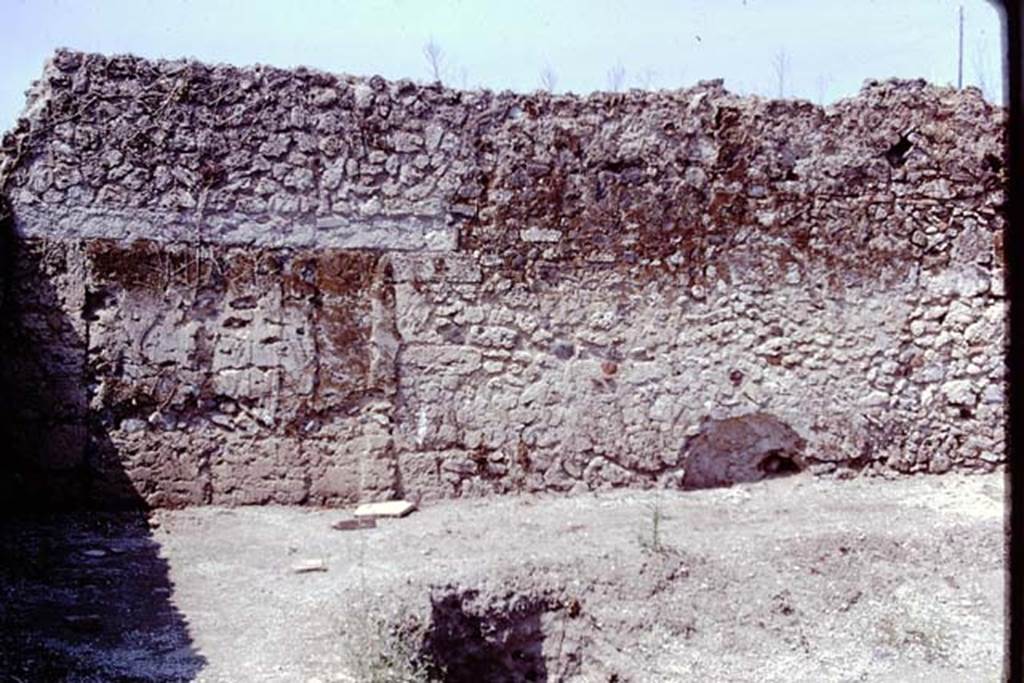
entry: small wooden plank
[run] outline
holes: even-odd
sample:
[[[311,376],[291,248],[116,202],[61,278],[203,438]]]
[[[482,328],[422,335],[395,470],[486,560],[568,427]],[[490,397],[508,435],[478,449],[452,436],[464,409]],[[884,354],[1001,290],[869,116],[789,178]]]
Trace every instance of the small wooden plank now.
[[[360,504],[354,513],[355,517],[390,517],[394,518],[403,517],[407,515],[415,509],[415,505],[408,501],[399,500],[393,501]]]

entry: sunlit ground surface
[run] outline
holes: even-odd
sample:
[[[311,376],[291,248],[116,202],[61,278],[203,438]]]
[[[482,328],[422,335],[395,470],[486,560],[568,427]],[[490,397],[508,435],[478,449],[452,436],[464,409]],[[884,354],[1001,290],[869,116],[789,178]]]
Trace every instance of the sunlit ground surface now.
[[[478,651],[497,657],[503,647],[522,647],[507,660],[530,668],[539,679],[811,681],[996,681],[1002,672],[1004,587],[1003,474],[838,481],[799,476],[700,492],[621,491],[572,498],[530,497],[444,502],[370,529],[340,531],[330,528],[345,512],[286,508],[196,509],[160,512],[135,518],[85,516],[33,522],[15,520],[2,527],[0,667],[12,681],[322,681],[355,680],[386,651],[374,623],[418,623],[435,641],[454,627],[436,623],[440,597],[451,597],[475,622]],[[296,564],[321,559],[327,571],[295,573]],[[453,681],[468,664],[456,653],[448,664]]]

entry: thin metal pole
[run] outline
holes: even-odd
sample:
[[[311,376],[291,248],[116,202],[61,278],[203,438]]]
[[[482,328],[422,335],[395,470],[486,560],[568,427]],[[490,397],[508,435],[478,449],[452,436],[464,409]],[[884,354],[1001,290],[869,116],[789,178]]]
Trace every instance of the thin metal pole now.
[[[963,5],[959,5],[959,21],[958,44],[958,65],[957,86],[958,90],[962,88],[963,72],[963,26],[964,18]]]

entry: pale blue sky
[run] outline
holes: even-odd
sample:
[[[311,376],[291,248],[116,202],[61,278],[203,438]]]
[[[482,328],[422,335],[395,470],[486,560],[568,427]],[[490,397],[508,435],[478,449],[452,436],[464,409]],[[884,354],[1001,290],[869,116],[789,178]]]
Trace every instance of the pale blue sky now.
[[[422,48],[431,37],[444,50],[449,85],[527,91],[539,88],[541,71],[548,66],[557,76],[556,90],[582,93],[609,88],[608,71],[619,64],[625,72],[625,86],[678,87],[721,76],[730,90],[775,95],[779,87],[774,61],[782,49],[788,63],[784,86],[786,95],[828,101],[855,93],[866,78],[921,77],[937,83],[956,82],[956,10],[962,3],[965,11],[964,84],[983,82],[990,98],[1002,100],[1002,40],[998,13],[987,0],[337,0],[333,2],[306,0],[0,0],[0,65],[0,130],[10,127],[24,104],[23,93],[56,46],[108,53],[129,52],[148,57],[187,57],[241,65],[259,63],[288,67],[302,65],[335,72],[426,80],[428,71]]]

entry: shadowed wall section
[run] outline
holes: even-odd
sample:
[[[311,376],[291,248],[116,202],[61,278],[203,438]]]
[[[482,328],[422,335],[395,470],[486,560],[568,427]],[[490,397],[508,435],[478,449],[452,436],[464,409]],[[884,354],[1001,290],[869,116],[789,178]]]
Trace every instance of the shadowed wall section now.
[[[136,495],[150,505],[236,503],[345,504],[359,499],[482,495],[520,490],[581,491],[610,486],[684,486],[692,444],[708,440],[706,425],[768,414],[814,471],[991,469],[1003,460],[1003,116],[977,94],[906,81],[867,84],[861,94],[825,109],[803,102],[737,97],[712,81],[681,91],[574,96],[473,92],[312,72],[151,61],[59,51],[34,87],[25,116],[3,142],[2,177],[16,235],[4,324],[5,386],[24,395],[11,412],[11,495],[32,491],[33,500],[110,501]],[[35,291],[43,279],[52,295],[41,301]]]
[[[89,346],[94,298],[87,296],[87,256],[80,243],[13,240],[5,215],[0,217],[4,262],[0,323],[3,329],[0,446],[0,618],[0,676],[11,681],[81,680],[90,681],[193,680],[206,662],[193,646],[186,620],[170,598],[174,589],[167,560],[154,540],[145,506],[166,501],[184,485],[179,478],[168,479],[180,458],[147,470],[121,446],[124,436],[104,411],[93,408]],[[126,510],[119,514],[59,512],[85,505]],[[165,476],[157,486],[145,483]]]
[[[142,499],[153,507],[216,503],[329,504],[356,500],[359,491],[391,494],[395,475],[389,441],[390,403],[394,382],[386,327],[389,296],[388,272],[375,254],[338,251],[292,253],[141,242],[32,240],[19,245],[11,302],[21,305],[8,318],[9,384],[19,398],[11,431],[15,463],[9,498],[60,504],[88,500],[114,504]]]

